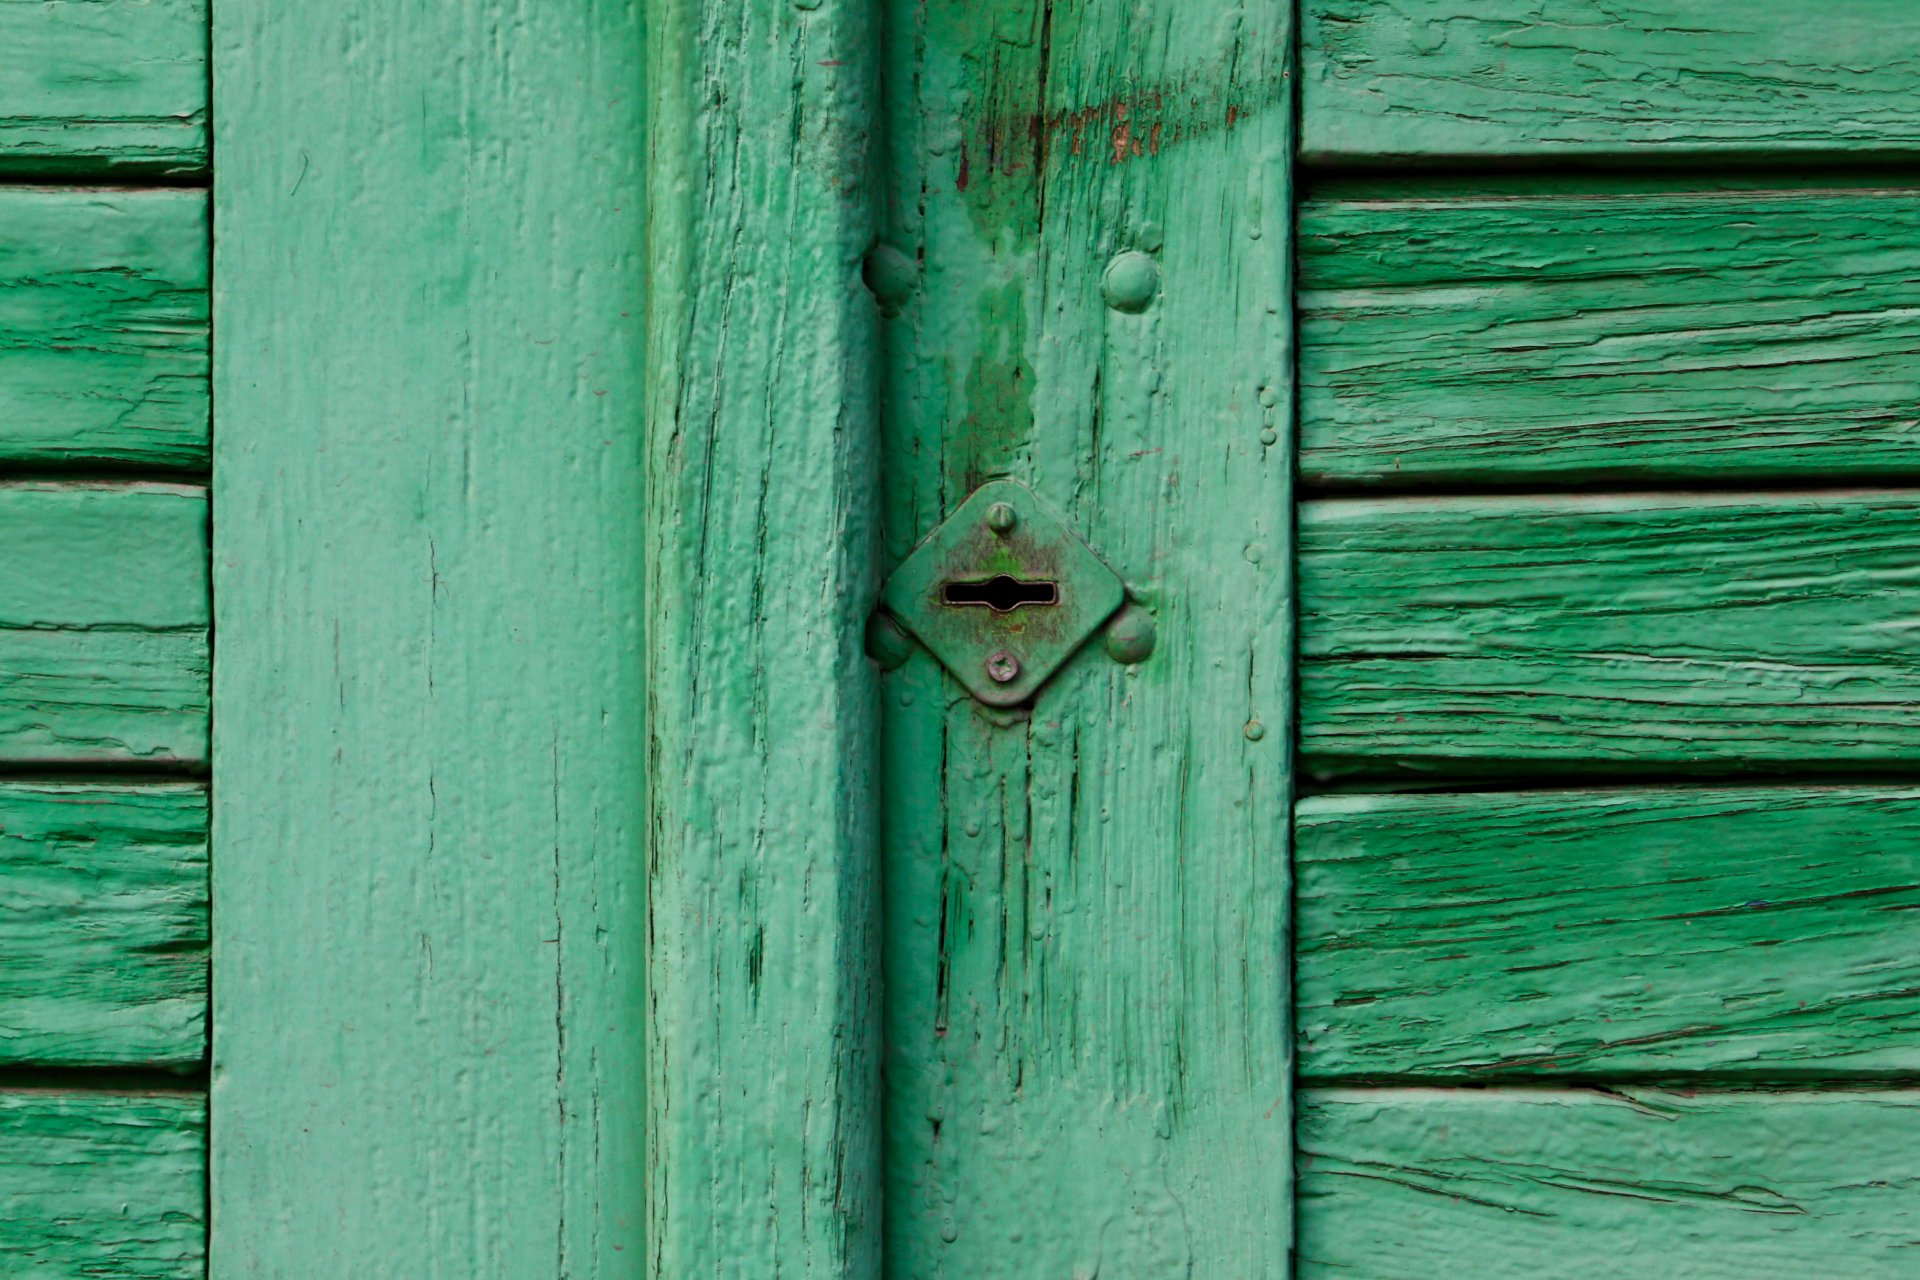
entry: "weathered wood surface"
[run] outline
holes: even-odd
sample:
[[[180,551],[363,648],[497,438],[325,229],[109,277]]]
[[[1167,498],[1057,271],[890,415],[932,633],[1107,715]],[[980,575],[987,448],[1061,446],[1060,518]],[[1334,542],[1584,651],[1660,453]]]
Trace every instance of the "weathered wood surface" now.
[[[206,1105],[201,1095],[163,1093],[119,1095],[34,1089],[0,1092],[0,1257],[9,1276],[111,1280],[203,1280],[206,1274],[205,1242]]]
[[[187,189],[125,191],[0,188],[0,461],[125,463],[144,466],[201,466],[206,462],[208,429],[208,230],[206,193]]]
[[[204,489],[188,485],[0,483],[0,587],[0,761],[59,763],[118,761],[189,764],[206,760],[209,693],[209,633],[207,498]]]
[[[0,0],[0,141],[0,174],[185,173],[205,167],[208,148],[207,0]]]
[[[892,127],[888,219],[867,273],[887,328],[885,533],[890,564],[989,476],[1018,478],[1069,519],[1122,574],[1157,622],[1157,651],[1127,667],[1091,643],[1019,712],[985,712],[923,652],[884,680],[888,1197],[885,1274],[938,1280],[1012,1276],[1283,1277],[1288,1269],[1291,1178],[1286,913],[1291,661],[1290,4],[1109,0],[1071,6],[1016,0],[888,0],[885,118]]]
[[[876,1280],[881,1273],[875,680],[861,649],[865,617],[875,600],[875,317],[860,283],[862,255],[873,239],[874,11],[868,0],[769,5],[757,0],[654,0],[648,5],[652,147],[648,490],[649,950],[649,1276],[774,1275],[802,1280]]]
[[[44,1065],[186,1065],[204,1055],[208,993],[207,797],[202,786],[183,784],[129,785],[0,783],[0,987],[0,1063]]]
[[[1782,1076],[1913,1073],[1920,1068],[1920,790],[1902,787],[1780,787],[1331,796],[1304,798],[1296,808],[1296,1021],[1305,1076],[1530,1076],[1569,1072],[1608,1077],[1689,1072]]]
[[[213,1277],[621,1278],[643,1274],[643,730],[640,536],[645,137],[640,18],[633,4],[224,0],[214,8],[220,131],[216,183],[215,463],[219,729],[214,765]]]
[[[1910,636],[1920,597],[1920,497],[1900,492],[1329,499],[1300,507],[1301,739],[1312,768],[1323,773],[1401,763],[1418,769],[1763,765],[1821,767],[1920,760],[1920,654]]]
[[[1796,0],[1758,0],[1710,5],[1684,0],[1307,0],[1303,6],[1302,149],[1310,163],[1409,159],[1679,158],[1818,155],[1909,157],[1920,152],[1920,37],[1908,0],[1830,0],[1815,12]]]
[[[1470,1274],[1478,1280],[1786,1280],[1905,1280],[1913,1274],[1913,1242],[1920,1233],[1920,1094],[1902,1091],[1738,1092],[1328,1089],[1304,1092],[1300,1117],[1300,1279],[1432,1280],[1436,1274]]]
[[[1602,478],[1644,478],[1914,475],[1920,465],[1920,193],[1855,189],[1684,194],[1672,192],[1315,201],[1301,208],[1301,467],[1314,483],[1549,482]]]

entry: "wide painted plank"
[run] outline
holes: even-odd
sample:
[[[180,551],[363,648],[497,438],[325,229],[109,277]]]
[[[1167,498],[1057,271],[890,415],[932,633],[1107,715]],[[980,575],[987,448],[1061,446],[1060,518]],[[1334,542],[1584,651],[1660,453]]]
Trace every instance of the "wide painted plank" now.
[[[9,551],[0,561],[0,761],[72,764],[114,761],[191,764],[206,760],[209,701],[208,507],[205,489],[190,485],[0,483],[0,541]]]
[[[1689,1072],[1822,1076],[1920,1071],[1920,790],[1901,787],[1702,788],[1417,795],[1329,795],[1301,799],[1296,810],[1296,1020],[1302,1073],[1312,1077],[1513,1077],[1562,1073],[1612,1077]]]
[[[205,167],[208,147],[208,0],[0,0],[0,142],[0,173],[186,173]]]
[[[1920,498],[1906,491],[1345,499],[1300,506],[1301,740],[1312,769],[1323,774],[1396,765],[1422,770],[1629,769],[1647,765],[1844,767],[1920,760],[1920,653],[1911,636],[1920,597]]]
[[[1291,187],[1293,6],[1284,0],[888,1],[884,118],[891,131],[885,223],[866,275],[886,324],[882,525],[889,567],[988,477],[1012,477],[1064,516],[1129,583],[1138,620],[1158,630],[1152,654],[1123,664],[1096,637],[1020,710],[986,710],[923,651],[883,678],[887,1156],[886,1275],[932,1280],[990,1277],[1212,1277],[1272,1280],[1288,1275],[1291,1211],[1287,812],[1291,772]]]
[[[648,1234],[650,1276],[777,1276],[800,1280],[880,1280],[882,1226],[879,1116],[877,682],[861,651],[864,622],[876,596],[876,315],[859,277],[875,220],[867,170],[876,147],[875,3],[768,4],[761,0],[652,0],[648,6],[652,137],[647,486],[649,791]]]
[[[161,1093],[123,1095],[35,1089],[0,1092],[0,1257],[9,1276],[111,1280],[202,1280],[206,1273],[206,1105],[200,1095]]]
[[[1611,478],[1911,476],[1920,471],[1920,357],[1920,194],[1910,190],[1856,190],[1695,193],[1623,190],[1614,193],[1324,200],[1300,210],[1301,470],[1308,482],[1340,485],[1557,482]]]
[[[1307,0],[1303,3],[1302,148],[1309,162],[1373,162],[1404,159],[1681,158],[1745,156],[1911,156],[1920,151],[1920,35],[1907,0],[1828,0],[1815,15],[1797,0],[1759,0],[1707,5],[1687,0]]]
[[[43,1065],[187,1065],[204,1055],[208,993],[207,796],[202,786],[182,784],[131,785],[0,783],[0,956],[0,1063]]]
[[[0,188],[0,420],[0,462],[117,462],[142,466],[201,466],[207,460],[208,418],[209,242],[206,193],[189,189],[130,191]]]
[[[1685,1092],[1639,1088],[1627,1090],[1328,1089],[1303,1092],[1300,1116],[1299,1278],[1303,1279],[1430,1280],[1438,1274],[1470,1274],[1478,1280],[1756,1280],[1907,1280],[1920,1230],[1920,1094],[1905,1091]]]
[[[215,571],[219,629],[214,798],[213,1277],[624,1280],[644,1274],[644,799],[641,465],[645,255],[643,52],[639,6],[623,0],[220,1],[214,9],[220,132],[215,181]]]

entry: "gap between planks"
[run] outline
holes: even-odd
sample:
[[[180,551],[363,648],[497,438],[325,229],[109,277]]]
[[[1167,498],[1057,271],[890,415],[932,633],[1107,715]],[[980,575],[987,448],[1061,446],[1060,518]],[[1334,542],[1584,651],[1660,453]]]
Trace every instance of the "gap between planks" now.
[[[210,170],[185,173],[158,172],[142,173],[137,169],[120,169],[111,173],[81,170],[65,173],[56,169],[32,170],[11,168],[0,171],[0,192],[19,190],[42,190],[52,192],[84,192],[123,193],[158,189],[179,190],[211,190],[214,176]]]
[[[1799,166],[1695,169],[1684,172],[1639,167],[1599,170],[1584,168],[1556,170],[1551,166],[1528,166],[1524,168],[1440,167],[1411,170],[1398,166],[1330,172],[1305,169],[1297,205],[1337,202],[1388,203],[1396,201],[1521,198],[1563,195],[1572,197],[1707,196],[1776,192],[1810,195],[1881,191],[1920,192],[1920,167],[1913,164],[1858,165],[1837,163],[1826,167]]]
[[[1775,788],[1805,791],[1870,787],[1911,787],[1920,777],[1920,763],[1904,769],[1861,770],[1855,762],[1837,762],[1834,771],[1816,773],[1811,781],[1804,767],[1792,772],[1693,773],[1671,763],[1650,763],[1644,770],[1581,771],[1557,775],[1527,762],[1527,772],[1507,776],[1488,771],[1439,775],[1429,778],[1409,778],[1403,774],[1347,775],[1331,780],[1299,779],[1294,789],[1294,801],[1323,796],[1504,794],[1509,793],[1557,793],[1569,795],[1660,790],[1711,791],[1748,791]]]
[[[210,1085],[210,1073],[205,1059],[180,1071],[154,1067],[82,1067],[60,1068],[0,1065],[0,1097],[29,1093],[75,1094],[204,1097]]]
[[[1586,497],[1590,499],[1699,496],[1705,502],[1731,497],[1764,499],[1770,496],[1798,499],[1827,497],[1841,499],[1878,495],[1908,495],[1920,493],[1920,455],[1916,455],[1910,481],[1898,472],[1891,484],[1885,469],[1860,474],[1852,484],[1846,471],[1835,469],[1804,477],[1731,477],[1723,481],[1699,477],[1651,478],[1626,485],[1617,478],[1586,481],[1575,479],[1549,483],[1541,477],[1522,477],[1509,481],[1423,483],[1419,477],[1317,483],[1303,478],[1296,483],[1298,504],[1347,501],[1443,500],[1481,497],[1526,498]]]

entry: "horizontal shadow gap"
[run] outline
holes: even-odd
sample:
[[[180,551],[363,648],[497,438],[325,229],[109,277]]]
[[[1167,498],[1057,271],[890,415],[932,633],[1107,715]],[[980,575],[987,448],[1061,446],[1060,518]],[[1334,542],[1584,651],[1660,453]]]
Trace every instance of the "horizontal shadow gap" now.
[[[1909,471],[1848,472],[1829,470],[1813,476],[1773,475],[1745,475],[1734,477],[1627,477],[1612,475],[1587,478],[1531,476],[1468,482],[1403,480],[1356,482],[1344,480],[1321,483],[1303,477],[1296,487],[1298,500],[1409,498],[1434,499],[1485,497],[1638,496],[1684,497],[1692,493],[1704,496],[1748,495],[1763,499],[1771,495],[1802,497],[1828,495],[1840,499],[1868,494],[1920,499],[1920,465]]]
[[[67,765],[19,761],[0,761],[0,783],[125,785],[145,782],[158,783],[207,782],[211,769],[207,762],[157,762],[147,761],[101,762]]]
[[[63,167],[54,163],[42,165],[0,166],[0,190],[43,188],[113,191],[135,191],[155,189],[211,189],[213,174],[204,168],[182,172],[176,167],[148,167],[136,164],[117,164],[110,167],[90,166]]]
[[[162,1067],[48,1067],[0,1065],[0,1096],[13,1091],[46,1090],[108,1094],[142,1093],[201,1094],[208,1088],[209,1075],[205,1062],[201,1061],[176,1070]]]
[[[1405,772],[1350,773],[1336,779],[1316,779],[1303,775],[1296,780],[1295,797],[1377,794],[1457,794],[1665,789],[1745,791],[1775,789],[1920,788],[1920,760],[1899,768],[1864,769],[1839,762],[1825,768],[1817,763],[1764,769],[1704,771],[1696,767],[1651,764],[1641,769],[1592,770],[1573,766],[1558,774],[1536,769],[1511,773],[1496,772],[1408,777]]]
[[[1504,158],[1429,156],[1395,157],[1333,157],[1303,153],[1296,165],[1299,200],[1434,198],[1510,195],[1709,194],[1776,190],[1787,191],[1912,189],[1920,193],[1920,150],[1910,149],[1877,153],[1857,151],[1786,155],[1761,151],[1698,151],[1691,153],[1612,152],[1576,157],[1513,156]]]
[[[205,462],[175,466],[112,460],[67,461],[7,459],[0,457],[0,483],[15,482],[89,484],[94,483],[121,484],[145,481],[163,483],[208,485],[211,481],[211,466]]]
[[[1859,1074],[1768,1072],[1739,1073],[1719,1072],[1621,1075],[1571,1074],[1502,1078],[1425,1075],[1352,1077],[1318,1076],[1302,1071],[1295,1078],[1297,1092],[1328,1089],[1398,1091],[1413,1089],[1441,1089],[1466,1093],[1536,1093],[1584,1090],[1600,1093],[1631,1089],[1661,1089],[1729,1093],[1763,1092],[1836,1093],[1911,1089],[1920,1095],[1920,1075],[1909,1073]]]

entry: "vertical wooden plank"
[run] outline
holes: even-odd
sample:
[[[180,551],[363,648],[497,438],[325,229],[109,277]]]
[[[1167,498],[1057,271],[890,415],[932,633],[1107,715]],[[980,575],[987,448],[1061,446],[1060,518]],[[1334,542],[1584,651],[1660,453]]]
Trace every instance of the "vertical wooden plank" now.
[[[1290,1236],[1286,933],[1290,662],[1290,4],[1119,0],[889,0],[886,62],[892,161],[885,234],[867,273],[890,324],[887,331],[886,552],[891,563],[986,478],[1011,475],[1071,518],[1157,617],[1158,651],[1126,667],[1090,644],[1022,712],[986,712],[922,652],[885,680],[888,1273],[904,1276],[1284,1276]]]
[[[649,1108],[651,1273],[663,1280],[712,1275],[878,1278],[873,750],[874,682],[860,639],[876,586],[869,526],[873,510],[872,304],[861,288],[860,260],[873,232],[866,168],[873,67],[868,0],[654,0],[649,9],[652,160],[648,495],[650,809]]]
[[[319,6],[223,0],[216,15],[216,675],[213,1275],[624,1278],[641,1274],[643,1213],[641,524],[643,55],[638,0],[351,0]]]

